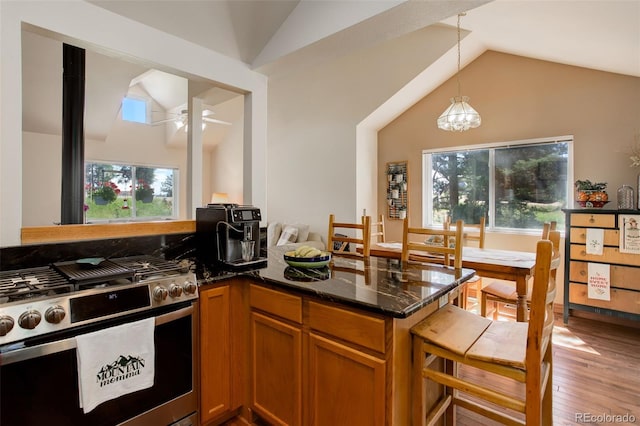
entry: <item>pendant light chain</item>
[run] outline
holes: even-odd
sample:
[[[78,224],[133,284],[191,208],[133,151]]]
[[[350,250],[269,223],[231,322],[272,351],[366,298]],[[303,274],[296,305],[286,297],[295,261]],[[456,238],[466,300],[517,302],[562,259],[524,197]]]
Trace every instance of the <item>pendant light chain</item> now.
[[[460,20],[461,16],[465,16],[467,13],[460,13],[457,17],[457,74],[456,74],[458,93],[458,97],[462,96],[461,95],[460,73],[461,65],[461,46],[460,48],[461,41],[461,37]]]

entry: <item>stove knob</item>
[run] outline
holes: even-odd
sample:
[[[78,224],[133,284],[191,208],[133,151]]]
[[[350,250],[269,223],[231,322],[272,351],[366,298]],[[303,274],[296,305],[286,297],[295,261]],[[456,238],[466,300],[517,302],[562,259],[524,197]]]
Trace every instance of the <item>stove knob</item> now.
[[[191,281],[189,280],[187,280],[183,285],[183,287],[185,294],[195,294],[197,289],[197,285]]]
[[[4,336],[9,333],[12,329],[14,325],[14,321],[12,317],[5,315],[1,315],[0,318],[0,336]]]
[[[38,326],[41,320],[41,314],[36,310],[29,310],[22,313],[18,319],[18,323],[21,328],[28,329],[33,329]]]
[[[57,324],[61,322],[65,317],[66,313],[63,307],[58,305],[48,308],[45,312],[45,320],[52,324]]]
[[[173,298],[176,298],[181,296],[183,291],[182,288],[174,283],[172,283],[169,288],[169,296]]]
[[[167,289],[161,286],[158,286],[154,288],[153,293],[153,297],[155,300],[160,302],[165,300],[167,298],[168,294],[168,293]]]

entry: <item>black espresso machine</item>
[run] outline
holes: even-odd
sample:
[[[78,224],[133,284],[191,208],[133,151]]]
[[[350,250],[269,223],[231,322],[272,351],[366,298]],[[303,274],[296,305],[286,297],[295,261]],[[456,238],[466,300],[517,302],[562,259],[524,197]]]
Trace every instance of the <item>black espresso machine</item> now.
[[[196,233],[198,256],[205,263],[212,266],[217,266],[229,271],[241,271],[262,268],[267,266],[267,257],[260,257],[260,234],[259,224],[261,220],[260,209],[252,206],[233,204],[209,204],[205,207],[196,209]]]

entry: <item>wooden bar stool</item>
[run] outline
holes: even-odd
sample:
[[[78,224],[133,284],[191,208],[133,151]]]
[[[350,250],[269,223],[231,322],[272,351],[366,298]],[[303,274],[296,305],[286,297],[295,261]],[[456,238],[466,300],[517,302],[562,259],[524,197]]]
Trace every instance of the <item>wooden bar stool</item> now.
[[[528,323],[492,321],[450,304],[440,309],[419,323],[411,329],[413,342],[413,425],[435,425],[444,414],[447,424],[455,424],[455,406],[460,406],[506,425],[524,424],[529,426],[552,425],[552,353],[553,305],[556,289],[556,272],[560,263],[558,231],[551,231],[549,240],[539,240],[537,246],[530,319]],[[470,381],[460,377],[457,368],[462,365],[505,377],[524,384],[524,399],[521,392],[509,393],[508,389],[500,390],[485,384],[492,381],[486,377],[481,381]],[[425,391],[425,377],[427,385],[434,382],[443,387],[444,393],[439,395]],[[524,413],[524,420],[518,417],[515,413]]]

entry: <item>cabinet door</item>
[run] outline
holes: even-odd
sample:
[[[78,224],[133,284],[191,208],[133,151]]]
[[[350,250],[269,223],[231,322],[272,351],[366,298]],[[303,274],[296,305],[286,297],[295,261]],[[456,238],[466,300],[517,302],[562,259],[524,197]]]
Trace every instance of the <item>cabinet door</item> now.
[[[309,407],[310,425],[385,425],[385,361],[323,337],[310,333],[309,340]]]
[[[206,290],[200,293],[200,310],[201,384],[200,396],[201,400],[201,420],[203,424],[221,415],[230,410],[231,390],[231,380],[230,373],[231,369],[230,348],[230,315],[229,286],[224,286]]]
[[[271,424],[286,425],[301,425],[302,357],[302,329],[277,320],[254,311],[251,315],[251,331],[252,391],[252,409]]]

